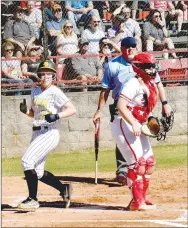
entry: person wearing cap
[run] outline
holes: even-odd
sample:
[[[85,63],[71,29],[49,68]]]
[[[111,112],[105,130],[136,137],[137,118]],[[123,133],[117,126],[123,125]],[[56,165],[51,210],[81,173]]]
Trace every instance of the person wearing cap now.
[[[107,38],[109,39],[117,45],[118,45],[119,49],[121,46],[121,40],[126,37],[132,37],[133,35],[125,26],[125,19],[123,15],[118,14],[118,15],[112,17],[112,22],[113,26],[107,30]]]
[[[68,78],[66,79],[72,80],[70,79],[77,80],[101,80],[103,72],[102,66],[98,57],[90,57],[84,56],[82,55],[89,54],[88,50],[89,46],[89,41],[85,38],[80,38],[78,46],[79,46],[79,50],[77,53],[78,57],[74,57],[71,59],[66,61],[67,68],[68,74]],[[84,88],[80,91],[86,92],[88,88]],[[85,82],[80,84],[85,85],[88,84]]]
[[[5,25],[3,38],[4,40],[12,42],[14,44],[16,51],[16,56],[18,57],[22,57],[22,55],[26,53],[27,49],[31,46],[34,45],[36,38],[34,31],[30,24],[25,20],[24,19],[24,9],[23,9],[19,6],[17,6],[16,10],[15,8],[14,18],[7,21]]]
[[[113,121],[116,106],[117,102],[121,89],[123,83],[124,83],[137,74],[134,72],[130,62],[134,57],[136,54],[136,40],[132,37],[125,37],[121,42],[121,50],[122,54],[109,62],[105,64],[104,73],[102,81],[102,89],[99,96],[98,107],[93,117],[93,121],[95,125],[97,119],[101,117],[101,112],[104,106],[107,101],[110,91],[112,90],[112,97],[114,101],[114,104],[110,106],[111,122]],[[127,165],[121,153],[117,147],[116,148],[116,158],[117,168],[116,175],[117,181],[123,185],[127,184],[126,183],[127,169]]]
[[[61,34],[61,30],[62,26],[67,19],[66,18],[62,18],[62,9],[60,5],[58,4],[53,4],[52,7],[52,13],[53,15],[52,20],[46,22],[46,26],[48,33],[48,37],[49,37],[48,41],[49,45],[49,50],[51,51],[51,55],[56,55],[56,40],[57,36]]]

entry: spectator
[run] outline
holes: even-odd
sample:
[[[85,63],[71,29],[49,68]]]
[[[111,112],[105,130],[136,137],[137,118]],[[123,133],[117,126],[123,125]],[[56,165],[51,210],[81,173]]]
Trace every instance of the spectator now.
[[[90,15],[95,15],[99,18],[100,18],[99,13],[97,9],[93,9],[93,4],[91,0],[85,1],[81,1],[67,0],[65,4],[65,8],[68,12],[67,11],[68,19],[73,23],[76,34],[80,35],[80,32],[78,28],[80,22],[82,22],[86,23]]]
[[[8,58],[16,58],[13,56],[14,50],[14,46],[10,41],[6,42],[2,45],[2,52],[3,56],[1,64],[1,75],[2,73],[1,83],[31,83],[33,82],[31,79],[27,78],[22,75],[21,67],[21,63],[20,60],[5,60]],[[22,86],[21,88],[23,88]]]
[[[155,9],[159,11],[161,15],[161,17],[162,23],[166,25],[165,16],[165,11],[168,11],[169,3],[169,1],[167,0],[149,0],[150,9],[152,10],[156,10]]]
[[[138,0],[133,0],[135,1],[119,1],[115,3],[116,8],[117,7],[114,11],[113,14],[115,17],[118,13],[119,15],[122,9],[123,8],[127,6],[128,8],[132,9],[130,15],[132,18],[133,19],[135,20],[136,18],[136,14],[138,7]]]
[[[72,58],[69,70],[70,79],[85,80],[91,79],[89,80],[101,80],[103,73],[102,66],[100,62],[98,57],[85,57],[82,55],[88,54],[89,46],[89,42],[87,39],[83,38],[79,41],[79,48],[78,57],[76,57]],[[88,83],[84,82],[83,81],[82,85],[86,85]],[[85,88],[81,90],[83,91],[87,91],[87,88]],[[74,76],[73,78],[71,77]]]
[[[38,67],[41,62],[41,60],[39,59],[29,59],[27,60],[23,60],[21,64],[21,67],[23,75],[30,78],[31,79],[35,82],[39,82],[39,79],[37,73]],[[39,49],[41,49],[41,47],[39,46],[32,46],[28,51],[28,57],[40,57],[39,53]]]
[[[121,40],[125,38],[126,37],[132,37],[133,35],[125,26],[125,19],[123,15],[118,14],[118,15],[112,17],[112,22],[113,26],[107,30],[107,38],[108,38],[118,46],[118,47],[120,51],[121,41]]]
[[[146,51],[153,51],[153,48],[155,48],[155,50],[166,50],[166,48],[169,49],[174,49],[174,45],[172,40],[168,37],[168,32],[165,25],[163,24],[160,11],[158,10],[152,10],[148,16],[146,21],[143,26],[144,42],[144,43],[146,47]],[[167,59],[168,57],[168,53],[164,53],[164,58]],[[178,58],[177,57],[175,53],[171,53],[174,58]]]
[[[183,11],[179,9],[175,9],[175,5],[169,0],[149,0],[151,10],[152,9],[158,9],[160,11],[163,23],[164,24],[166,25],[166,21],[169,22],[170,21],[175,19],[176,20],[177,20],[178,27],[177,30],[178,34],[181,30],[181,29],[183,21]],[[165,21],[165,10],[167,13],[168,11],[167,16]]]
[[[44,2],[46,3],[46,9],[45,13],[46,21],[49,21],[53,19],[52,8],[55,3],[54,1],[48,1]]]
[[[61,30],[63,23],[68,19],[62,18],[62,9],[60,5],[58,4],[54,4],[52,8],[52,13],[53,15],[52,20],[48,21],[47,21],[46,25],[48,32],[49,37],[48,41],[49,45],[49,50],[51,51],[51,55],[56,55],[56,40],[57,36],[61,34]]]
[[[175,5],[177,4],[174,2],[169,2],[168,5],[169,10],[166,18],[166,21],[169,22],[172,20],[177,21],[177,34],[180,33],[182,27],[183,21],[183,8],[182,11],[179,7],[179,4]]]
[[[89,42],[89,45],[88,52],[93,53],[99,53],[99,40],[106,35],[104,33],[103,31],[99,29],[99,25],[101,22],[99,17],[95,15],[92,15],[90,18],[90,23],[89,28],[85,29],[82,33],[81,36],[82,38],[86,38]]]
[[[187,11],[188,5],[188,1],[174,1],[175,8],[177,9],[181,9],[183,12],[183,20],[186,21],[188,20],[188,9]]]
[[[100,39],[99,44],[99,48],[100,48],[99,52],[100,54],[109,55],[107,56],[100,56],[100,62],[103,67],[104,67],[105,63],[109,62],[112,58],[113,57],[109,54],[113,53],[111,52],[112,46],[110,43],[110,40],[105,37],[104,37]]]
[[[15,45],[16,51],[16,56],[21,58],[25,51],[26,52],[29,47],[33,45],[36,39],[34,31],[28,22],[24,20],[24,10],[19,6],[17,6],[17,7],[15,10],[14,18],[8,21],[7,22],[5,25],[4,35],[3,37],[6,41],[10,41],[11,42]]]
[[[135,38],[137,43],[137,49],[140,53],[142,51],[142,47],[141,34],[141,30],[138,22],[131,18],[130,17],[131,13],[131,9],[129,7],[125,6],[121,9],[121,15],[123,15],[125,20],[124,24],[126,29],[127,29],[131,32],[131,36]]]
[[[57,49],[57,55],[68,55],[75,54],[78,50],[78,40],[77,36],[74,32],[73,27],[73,25],[71,21],[66,21],[62,26],[62,34],[58,35],[57,38],[56,51]],[[65,59],[66,58],[61,58],[60,60],[59,58],[59,63],[63,63]]]
[[[25,14],[24,18],[28,23],[29,21],[29,23],[35,32],[36,38],[39,40],[41,28],[42,22],[42,15],[41,10],[35,7],[35,1],[27,1],[26,5],[27,7],[27,12]]]

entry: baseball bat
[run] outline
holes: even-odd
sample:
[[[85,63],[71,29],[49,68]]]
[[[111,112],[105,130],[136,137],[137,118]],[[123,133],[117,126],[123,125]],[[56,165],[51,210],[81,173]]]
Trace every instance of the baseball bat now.
[[[97,180],[98,168],[98,159],[99,145],[99,141],[100,125],[100,119],[99,117],[96,121],[95,126],[95,184],[97,184]]]

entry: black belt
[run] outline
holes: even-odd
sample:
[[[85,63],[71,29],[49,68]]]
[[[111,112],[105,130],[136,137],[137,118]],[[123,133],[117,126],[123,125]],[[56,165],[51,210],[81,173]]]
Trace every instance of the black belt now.
[[[34,131],[48,129],[50,127],[46,126],[33,126],[32,130],[33,128],[33,132]]]

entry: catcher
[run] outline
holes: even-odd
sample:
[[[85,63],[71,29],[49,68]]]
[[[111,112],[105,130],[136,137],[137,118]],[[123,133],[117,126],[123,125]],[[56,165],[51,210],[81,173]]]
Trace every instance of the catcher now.
[[[112,135],[116,141],[118,148],[124,156],[128,165],[128,171],[127,182],[131,193],[132,199],[128,206],[128,210],[142,210],[151,209],[152,202],[146,199],[146,193],[149,186],[150,177],[154,170],[155,164],[155,159],[147,136],[141,132],[141,127],[148,119],[157,102],[159,95],[162,105],[162,114],[169,118],[171,114],[171,108],[166,100],[165,92],[162,83],[160,82],[156,84],[154,80],[157,73],[156,66],[157,61],[151,54],[145,53],[138,53],[133,60],[133,68],[137,75],[136,77],[130,79],[123,87],[117,105],[119,114],[115,116],[114,120],[112,123]],[[155,125],[150,133],[158,135],[160,130]],[[153,119],[150,116],[150,121]]]

